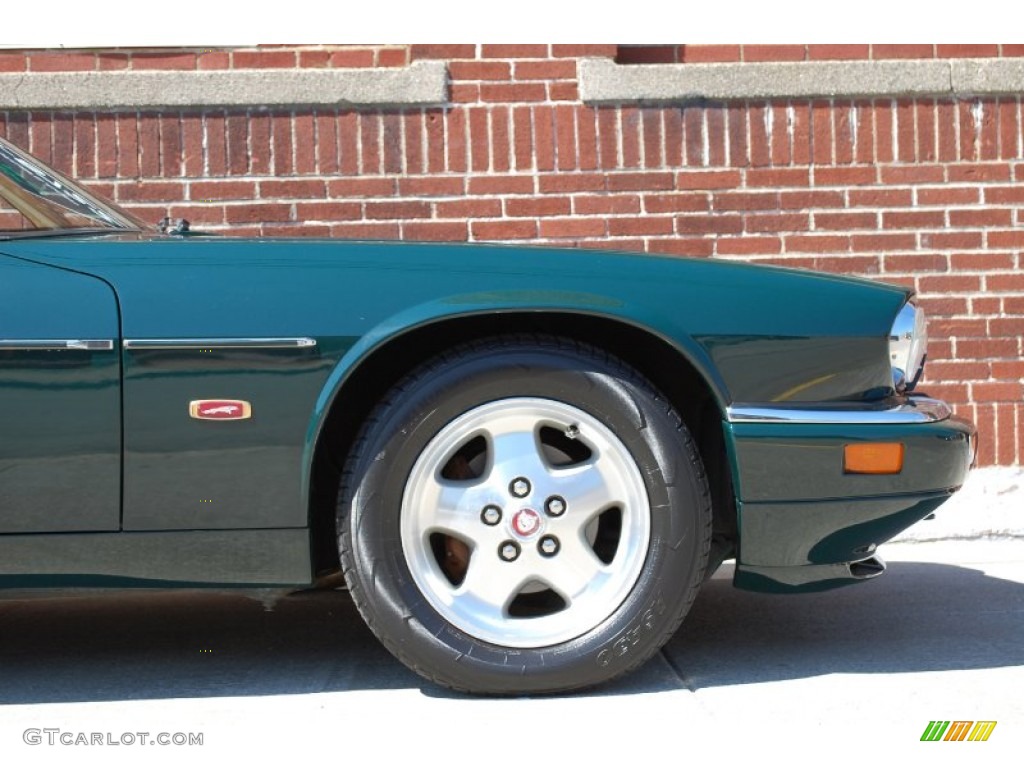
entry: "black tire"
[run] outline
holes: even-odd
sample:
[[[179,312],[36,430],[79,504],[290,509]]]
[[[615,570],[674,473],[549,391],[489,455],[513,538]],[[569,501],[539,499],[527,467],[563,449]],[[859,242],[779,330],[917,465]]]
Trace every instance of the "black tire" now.
[[[559,692],[595,685],[634,669],[655,654],[677,629],[695,598],[705,570],[711,538],[711,500],[701,459],[685,425],[670,404],[636,371],[598,349],[559,337],[497,337],[454,349],[415,370],[388,393],[365,424],[343,472],[338,517],[340,558],[353,599],[373,632],[399,660],[431,681],[462,691],[496,694]],[[507,448],[524,444],[525,424],[533,434],[537,465],[524,448],[522,464],[538,475],[524,499],[514,497],[527,486],[503,485],[519,454]],[[563,516],[549,513],[558,486],[582,489]],[[458,500],[456,517],[443,518],[444,504],[418,489],[433,488]],[[483,502],[499,492],[500,523],[488,526]],[[624,500],[595,517],[593,498],[602,493]],[[479,597],[527,577],[532,580],[508,591],[510,602]],[[486,425],[476,443],[470,438],[477,423]],[[563,422],[580,413],[584,418],[563,428]],[[502,560],[518,549],[515,562]],[[494,548],[495,536],[508,540]]]

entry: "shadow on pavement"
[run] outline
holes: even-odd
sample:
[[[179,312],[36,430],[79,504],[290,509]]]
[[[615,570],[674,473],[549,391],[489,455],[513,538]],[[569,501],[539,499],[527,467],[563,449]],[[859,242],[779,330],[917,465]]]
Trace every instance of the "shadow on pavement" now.
[[[393,659],[364,626],[347,593],[303,592],[281,600],[272,612],[242,595],[194,593],[144,593],[0,602],[0,704],[265,695],[358,690],[419,689],[427,696],[464,698],[426,683]],[[967,568],[947,565],[899,562],[881,579],[859,586],[820,594],[781,596],[752,594],[735,590],[727,580],[715,579],[705,586],[687,620],[662,653],[633,675],[583,695],[612,695],[776,681],[839,673],[873,674],[1010,667],[1024,664],[1024,585]]]

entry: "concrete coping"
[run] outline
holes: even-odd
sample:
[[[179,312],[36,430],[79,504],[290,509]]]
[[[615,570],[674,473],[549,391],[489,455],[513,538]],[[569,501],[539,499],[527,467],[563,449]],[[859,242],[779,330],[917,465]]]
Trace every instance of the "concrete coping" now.
[[[447,67],[442,61],[418,61],[402,68],[269,70],[108,71],[0,74],[0,109],[15,110],[75,109],[101,111],[165,108],[251,107],[372,107],[443,106],[447,101]]]
[[[578,72],[581,99],[586,103],[657,103],[699,100],[721,100],[792,98],[853,98],[929,96],[964,99],[980,96],[1019,95],[1024,89],[1024,59],[976,59],[759,63],[619,65],[608,59],[593,58],[580,60]]]

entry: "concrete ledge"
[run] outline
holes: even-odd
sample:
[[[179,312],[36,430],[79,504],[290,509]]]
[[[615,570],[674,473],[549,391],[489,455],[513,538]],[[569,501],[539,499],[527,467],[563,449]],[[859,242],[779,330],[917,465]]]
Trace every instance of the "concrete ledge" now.
[[[162,108],[331,106],[336,107],[438,106],[447,102],[447,67],[442,61],[418,61],[405,68],[218,71],[32,73],[0,74],[0,109],[80,109],[102,111]]]
[[[619,65],[608,59],[585,59],[579,63],[579,87],[582,101],[590,103],[657,102],[787,98],[855,98],[932,96],[962,98],[978,95],[1018,95],[1024,88],[1024,62],[1007,59],[753,63]]]

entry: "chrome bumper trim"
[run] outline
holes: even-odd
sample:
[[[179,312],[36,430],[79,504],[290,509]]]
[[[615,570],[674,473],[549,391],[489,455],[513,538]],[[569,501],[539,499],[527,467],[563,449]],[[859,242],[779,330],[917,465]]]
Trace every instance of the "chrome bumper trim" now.
[[[876,405],[868,404],[825,406],[813,408],[809,407],[787,407],[757,404],[735,404],[727,408],[727,420],[732,423],[789,423],[871,425],[930,423],[943,420],[951,416],[951,410],[945,402],[925,397],[911,397],[895,403],[891,400],[883,401]]]
[[[65,351],[69,350],[108,351],[114,349],[114,341],[106,339],[54,339],[42,340],[34,339],[32,340],[0,340],[0,351]]]
[[[317,346],[317,340],[306,337],[277,337],[273,338],[221,338],[199,339],[128,339],[123,342],[124,350],[201,350],[224,349],[292,349],[311,348]]]

